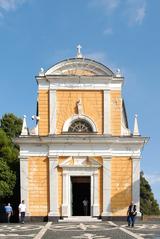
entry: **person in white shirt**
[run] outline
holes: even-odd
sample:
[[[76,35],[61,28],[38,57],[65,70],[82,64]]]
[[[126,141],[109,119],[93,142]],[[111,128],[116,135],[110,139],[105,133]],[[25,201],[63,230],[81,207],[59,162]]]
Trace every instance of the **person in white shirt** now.
[[[25,202],[23,199],[22,201],[19,205],[19,211],[21,219],[21,223],[24,223],[25,217],[26,207]]]

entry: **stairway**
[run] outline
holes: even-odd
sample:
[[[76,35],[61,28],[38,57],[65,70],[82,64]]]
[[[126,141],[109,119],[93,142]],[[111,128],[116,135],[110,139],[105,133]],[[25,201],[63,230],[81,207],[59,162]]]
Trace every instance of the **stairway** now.
[[[71,216],[73,217],[68,217],[63,219],[59,219],[58,222],[101,222],[102,220],[95,217],[87,216]]]

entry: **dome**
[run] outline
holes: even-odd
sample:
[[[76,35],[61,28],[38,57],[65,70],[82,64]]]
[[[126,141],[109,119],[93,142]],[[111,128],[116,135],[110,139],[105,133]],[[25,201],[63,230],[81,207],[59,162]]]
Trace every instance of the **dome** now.
[[[45,75],[85,75],[90,76],[95,75],[112,76],[115,74],[109,68],[102,64],[96,61],[90,59],[84,58],[70,58],[72,59],[67,59],[60,62],[54,65],[45,72]]]

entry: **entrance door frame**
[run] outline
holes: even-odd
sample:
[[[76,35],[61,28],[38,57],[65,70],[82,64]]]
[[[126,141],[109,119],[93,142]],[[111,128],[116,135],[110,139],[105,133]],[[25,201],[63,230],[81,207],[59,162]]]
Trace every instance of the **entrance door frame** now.
[[[72,204],[71,185],[71,177],[74,176],[90,176],[91,181],[90,185],[91,189],[91,199],[90,197],[91,203],[91,216],[95,217],[99,216],[99,192],[98,187],[99,189],[98,180],[98,170],[99,166],[84,167],[82,166],[64,166],[63,169],[63,175],[62,173],[63,179],[63,197],[62,212],[62,216],[65,217],[71,217],[72,215],[72,207],[71,202]]]
[[[70,216],[73,216],[73,210],[72,212],[73,206],[72,208],[73,204],[72,206],[73,200],[72,202],[73,196],[73,190],[72,185],[73,187],[72,182],[73,184],[72,179],[73,176],[71,176],[70,177]],[[90,191],[90,217],[91,215],[91,211],[92,213],[91,207],[92,209],[91,204],[92,206],[91,199],[92,198],[91,195],[92,195],[91,192],[92,188],[91,183],[92,176],[87,176],[87,177],[89,177]],[[86,176],[87,175],[81,175],[77,176],[74,176],[75,177],[86,177]]]

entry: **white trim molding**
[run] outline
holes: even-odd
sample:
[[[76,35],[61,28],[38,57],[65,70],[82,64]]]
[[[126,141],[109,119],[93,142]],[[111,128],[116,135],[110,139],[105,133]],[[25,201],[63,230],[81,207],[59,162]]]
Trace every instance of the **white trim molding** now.
[[[20,157],[20,185],[21,197],[21,201],[24,200],[26,205],[26,215],[29,216],[29,197],[28,192],[29,194],[28,186],[28,182],[29,178],[28,173],[28,157]]]
[[[56,157],[51,156],[53,157],[50,156],[49,159],[49,187],[50,193],[49,191],[50,199],[50,211],[48,215],[49,216],[59,216],[58,209],[58,174],[57,170],[58,162],[58,157],[54,156]]]
[[[102,216],[111,216],[111,163],[112,157],[110,156],[103,156],[103,209]]]
[[[61,75],[57,76],[53,75],[55,76],[50,76],[36,77],[38,85],[38,89],[41,90],[45,90],[49,89],[54,90],[100,90],[120,90],[121,92],[123,82],[123,78],[117,78],[106,76],[75,76],[69,75],[65,76]]]
[[[77,120],[84,120],[90,124],[92,128],[93,132],[97,132],[97,129],[95,124],[92,119],[91,120],[88,116],[84,115],[80,115],[76,114],[77,115],[74,115],[65,121],[64,125],[63,126],[63,130],[62,130],[64,133],[69,131],[68,130],[72,123]]]
[[[68,216],[66,217],[72,216],[72,211],[71,202],[72,204],[71,195],[71,177],[74,176],[90,176],[91,178],[91,186],[90,184],[91,190],[91,216],[99,216],[99,210],[98,191],[98,167],[85,167],[69,166],[65,168],[63,168],[63,195],[62,214],[64,216]]]
[[[136,203],[137,211],[138,215],[140,215],[140,157],[132,157],[132,200],[135,205]]]
[[[105,93],[103,93],[104,95],[103,99],[104,103],[103,101],[104,109],[104,134],[110,134],[110,92],[111,91],[107,90],[102,91]]]
[[[92,75],[100,75],[115,76],[115,74],[109,68],[102,64],[94,60],[89,59],[85,58],[69,58],[71,59],[64,60],[56,64],[50,68],[45,72],[45,75],[63,75],[68,74],[68,71],[74,70],[75,73],[74,73],[76,76],[76,71],[80,69],[82,71],[87,71],[91,72]]]

